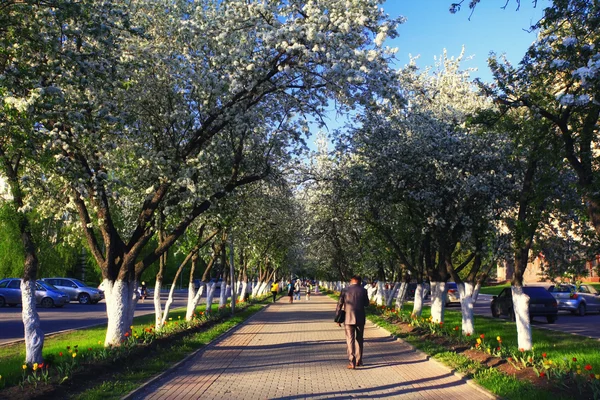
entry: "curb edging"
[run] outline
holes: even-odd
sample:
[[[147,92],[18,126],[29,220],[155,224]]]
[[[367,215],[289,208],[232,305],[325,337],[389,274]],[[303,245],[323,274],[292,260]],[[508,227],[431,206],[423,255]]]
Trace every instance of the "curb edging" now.
[[[464,382],[468,385],[472,387],[481,393],[487,396],[491,399],[498,400],[502,398],[492,393],[477,383],[471,378],[467,378],[464,374],[456,371],[456,369],[452,368],[438,360],[418,349],[408,342],[404,340],[397,335],[393,334],[386,329],[375,323],[371,321],[369,321],[378,328],[383,330],[389,334],[394,339],[407,345],[415,352],[423,356],[427,361],[431,361],[442,367]]]

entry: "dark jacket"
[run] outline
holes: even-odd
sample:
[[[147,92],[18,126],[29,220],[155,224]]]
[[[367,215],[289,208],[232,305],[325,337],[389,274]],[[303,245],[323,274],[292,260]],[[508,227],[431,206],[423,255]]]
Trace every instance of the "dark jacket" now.
[[[336,313],[341,309],[345,310],[346,314],[344,323],[347,325],[365,325],[366,320],[365,309],[369,304],[368,294],[366,290],[358,284],[353,284],[342,290],[336,309]]]

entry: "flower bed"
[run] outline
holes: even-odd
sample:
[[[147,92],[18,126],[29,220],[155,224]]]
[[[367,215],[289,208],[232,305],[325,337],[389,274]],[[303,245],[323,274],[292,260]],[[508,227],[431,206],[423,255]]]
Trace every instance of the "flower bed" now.
[[[142,382],[158,372],[162,371],[194,350],[206,344],[217,336],[248,317],[263,307],[253,304],[266,303],[265,298],[271,299],[270,295],[256,300],[236,304],[236,316],[232,316],[229,305],[209,314],[202,311],[196,313],[190,322],[183,319],[181,313],[173,312],[174,317],[170,318],[161,329],[157,330],[153,324],[141,326],[131,326],[122,339],[120,346],[103,347],[101,340],[97,346],[83,348],[75,343],[66,346],[60,350],[49,354],[45,353],[44,364],[22,365],[20,377],[7,382],[0,375],[0,398],[21,399],[39,397],[66,398],[85,391],[95,385],[105,385],[107,381],[118,381],[124,373],[142,374],[137,380]],[[131,381],[128,385],[113,390],[119,397],[131,390]]]

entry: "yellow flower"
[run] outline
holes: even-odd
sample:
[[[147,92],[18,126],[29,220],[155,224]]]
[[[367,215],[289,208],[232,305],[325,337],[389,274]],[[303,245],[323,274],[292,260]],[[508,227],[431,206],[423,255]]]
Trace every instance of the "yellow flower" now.
[[[130,330],[133,330],[134,328],[133,324],[131,327],[130,325]]]
[[[554,363],[552,362],[554,361],[550,360],[547,362],[551,365]]]
[[[99,340],[98,343],[100,346],[102,343],[102,341]]]
[[[496,336],[498,337],[496,338],[498,342],[501,342],[501,337],[500,336]]]
[[[477,338],[477,343],[480,344],[482,343],[480,342],[482,342],[480,338]]]
[[[72,355],[72,356],[74,359],[77,355],[77,353],[73,352]]]
[[[172,321],[172,318],[170,316],[169,321]]]
[[[32,367],[33,371],[36,371],[38,368],[38,363],[34,363]]]
[[[26,364],[25,363],[22,367],[23,370],[26,370],[28,368]]]
[[[596,374],[595,377],[595,378],[600,380],[600,374]],[[1,379],[1,375],[0,377]]]

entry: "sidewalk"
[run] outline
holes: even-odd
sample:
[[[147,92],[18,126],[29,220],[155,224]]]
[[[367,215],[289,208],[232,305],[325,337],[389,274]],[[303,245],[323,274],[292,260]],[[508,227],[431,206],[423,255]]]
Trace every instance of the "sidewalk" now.
[[[286,296],[207,347],[190,359],[133,395],[133,399],[229,399],[380,398],[468,400],[493,398],[456,377],[449,369],[427,359],[404,342],[396,341],[385,331],[368,322],[365,330],[364,367],[353,370],[347,370],[344,329],[337,326],[333,321],[335,301],[323,295],[313,295],[311,301],[304,300],[288,305]]]

